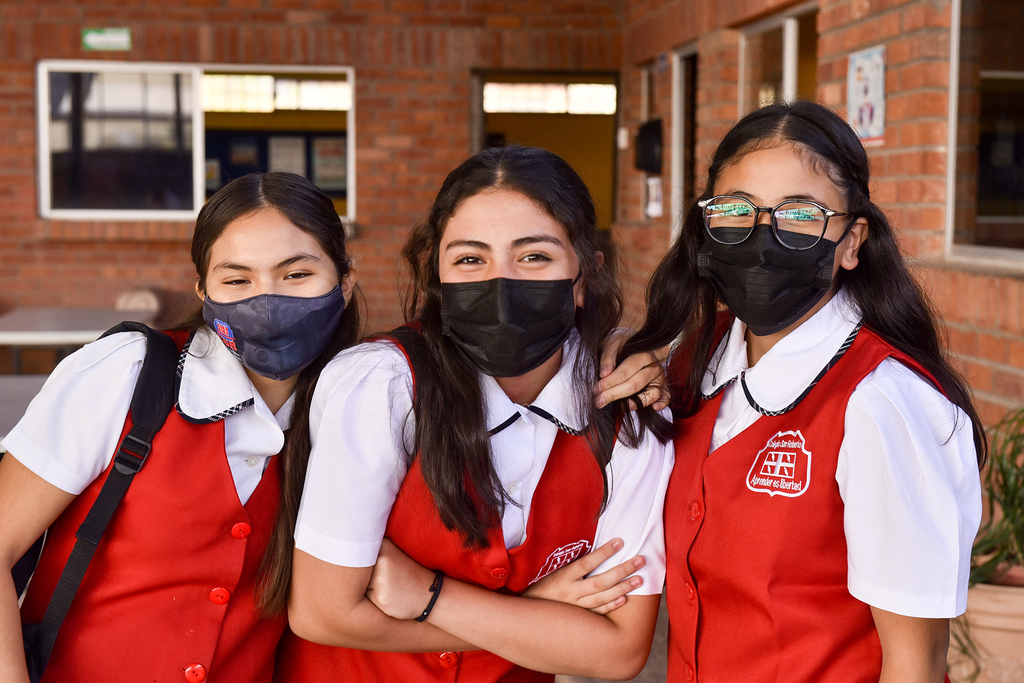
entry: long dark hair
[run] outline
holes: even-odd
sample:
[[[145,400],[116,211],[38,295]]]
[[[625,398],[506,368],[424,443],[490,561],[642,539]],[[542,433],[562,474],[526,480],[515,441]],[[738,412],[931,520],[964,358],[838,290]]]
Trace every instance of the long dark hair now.
[[[831,110],[814,102],[800,101],[766,106],[745,116],[724,136],[709,165],[707,185],[698,200],[712,197],[721,171],[749,152],[791,143],[814,170],[826,174],[845,199],[847,212],[868,219],[868,238],[859,249],[859,265],[852,270],[840,269],[836,283],[855,301],[862,314],[864,324],[896,348],[921,364],[933,376],[950,401],[960,407],[971,420],[979,466],[984,465],[988,443],[968,386],[946,356],[935,312],[906,264],[886,215],[870,199],[870,166],[865,149],[850,126]],[[710,281],[697,275],[697,252],[706,237],[701,209],[694,202],[686,213],[680,235],[655,271],[648,285],[646,325],[622,349],[621,356],[666,345],[683,335],[688,361],[672,379],[675,408],[680,415],[690,415],[699,407],[701,380],[714,349],[716,315],[719,299]]]
[[[497,522],[509,498],[501,486],[491,459],[483,398],[477,369],[442,332],[439,248],[446,224],[466,199],[488,190],[510,190],[531,199],[563,227],[579,261],[586,302],[577,312],[576,323],[581,345],[573,369],[577,414],[587,426],[586,438],[603,474],[614,444],[616,412],[623,409],[618,405],[599,411],[593,407],[592,388],[598,378],[599,346],[620,319],[622,304],[614,260],[608,252],[602,264],[594,204],[584,183],[567,162],[547,150],[516,146],[488,149],[468,159],[447,176],[425,220],[413,229],[402,252],[412,271],[412,283],[404,302],[406,320],[416,319],[422,335],[402,335],[401,340],[413,357],[415,372],[415,445],[408,458],[417,457],[444,525],[464,533],[466,545],[486,546],[488,527]],[[640,439],[630,420],[625,420],[619,437],[635,444]]]
[[[253,173],[231,181],[209,199],[198,215],[190,252],[199,278],[199,289],[204,291],[212,246],[231,222],[265,208],[275,208],[294,225],[314,238],[334,264],[340,282],[348,275],[350,267],[341,220],[331,200],[307,178],[290,172],[273,171],[266,173]],[[360,318],[357,298],[354,292],[326,349],[298,375],[290,428],[287,432],[280,462],[282,477],[280,506],[270,542],[261,564],[257,604],[267,616],[280,614],[285,609],[292,564],[294,526],[310,451],[309,409],[313,391],[320,373],[329,360],[340,351],[356,342],[360,333]],[[205,325],[200,308],[176,328],[193,331]]]

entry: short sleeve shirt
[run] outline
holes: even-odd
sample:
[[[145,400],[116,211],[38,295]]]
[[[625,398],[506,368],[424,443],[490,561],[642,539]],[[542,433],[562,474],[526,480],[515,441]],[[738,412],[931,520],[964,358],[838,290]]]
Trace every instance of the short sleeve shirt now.
[[[929,382],[895,359],[887,359],[860,382],[849,399],[835,477],[845,506],[844,527],[848,548],[848,588],[854,597],[870,605],[902,615],[926,618],[954,617],[965,611],[972,545],[981,517],[980,481],[970,420]],[[771,348],[753,367],[748,368],[744,324],[737,319],[713,357],[701,387],[706,396],[745,372],[744,379],[753,400],[765,410],[781,410],[793,403],[840,348],[862,318],[855,304],[841,291],[818,312]],[[712,435],[711,452],[760,418],[735,381],[726,386]]]
[[[116,448],[146,351],[145,335],[137,332],[125,332],[98,339],[67,357],[57,366],[14,429],[2,440],[7,451],[32,472],[63,491],[78,495],[107,468]],[[224,420],[226,454],[240,500],[244,504],[260,482],[267,458],[279,453],[284,443],[284,431],[290,424],[293,397],[273,415],[238,362],[210,330],[200,327],[179,360],[180,381],[176,408],[185,418],[198,423]]]
[[[374,565],[390,512],[406,472],[406,454],[413,448],[412,375],[403,353],[388,341],[375,341],[344,351],[324,368],[311,405],[310,420],[313,446],[295,533],[296,547],[324,561],[341,566],[358,567]],[[599,520],[595,539],[596,547],[616,537],[624,539],[624,548],[595,571],[600,572],[635,555],[643,555],[648,563],[638,574],[645,580],[637,594],[658,594],[663,588],[664,570],[663,502],[674,457],[671,443],[661,444],[649,434],[636,450],[616,443],[608,468],[609,500]],[[554,422],[510,400],[492,377],[480,375],[486,407],[487,428],[495,432],[490,439],[492,457],[502,486],[516,504],[506,506],[501,527],[509,549],[523,543],[532,498],[559,429]],[[532,404],[573,430],[583,428],[576,416],[571,367],[578,343],[575,334],[565,343],[561,367]]]

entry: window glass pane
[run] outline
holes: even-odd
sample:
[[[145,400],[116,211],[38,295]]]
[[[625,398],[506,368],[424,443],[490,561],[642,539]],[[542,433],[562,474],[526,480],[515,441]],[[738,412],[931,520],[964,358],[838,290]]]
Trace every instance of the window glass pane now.
[[[577,83],[567,85],[568,107],[568,114],[600,114],[608,115],[616,113],[616,86],[611,84],[587,84]]]
[[[345,80],[331,80],[280,78],[270,75],[232,74],[205,74],[202,78],[203,106],[206,112],[224,112],[267,113],[279,110],[346,111],[351,109],[352,103],[351,84]]]
[[[604,115],[615,114],[617,91],[615,84],[585,83],[517,83],[491,82],[484,85],[484,112],[489,113],[534,113],[557,114],[565,113],[587,115],[595,114]]]
[[[152,209],[193,210],[191,74],[187,73],[125,72],[49,72],[50,106],[49,123],[52,209]]]
[[[747,36],[745,51],[745,80],[744,105],[747,111],[772,104],[782,99],[783,63],[783,28],[779,26],[762,33]]]
[[[977,205],[977,226],[976,243],[1017,248],[1024,248],[1024,77],[1001,79],[981,78],[978,154]]]
[[[484,112],[492,113],[567,113],[567,89],[565,84],[521,83],[486,83],[484,87]]]
[[[1024,4],[1017,0],[964,0],[962,4],[956,170],[956,186],[953,242],[1001,248],[1024,249],[1024,42],[1020,41],[1019,28],[1024,20]]]

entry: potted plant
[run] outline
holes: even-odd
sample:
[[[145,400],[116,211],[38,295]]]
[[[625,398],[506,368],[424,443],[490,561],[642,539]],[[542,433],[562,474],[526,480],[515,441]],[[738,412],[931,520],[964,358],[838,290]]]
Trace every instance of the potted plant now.
[[[967,612],[953,624],[950,673],[955,681],[982,683],[1024,681],[1024,405],[1009,412],[992,430],[988,463],[982,474],[985,513],[973,550]]]

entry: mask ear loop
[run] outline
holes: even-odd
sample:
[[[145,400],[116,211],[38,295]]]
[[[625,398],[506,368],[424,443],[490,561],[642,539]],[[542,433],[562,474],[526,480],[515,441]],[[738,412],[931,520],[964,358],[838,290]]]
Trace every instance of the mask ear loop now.
[[[844,241],[849,234],[856,223],[862,216],[854,215],[841,236],[836,242],[837,245]]]

